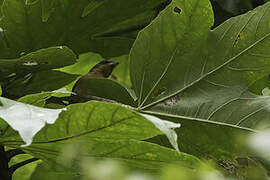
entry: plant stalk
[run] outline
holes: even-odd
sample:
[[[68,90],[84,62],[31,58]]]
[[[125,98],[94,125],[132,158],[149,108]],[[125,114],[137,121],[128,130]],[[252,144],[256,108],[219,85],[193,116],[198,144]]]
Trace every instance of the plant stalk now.
[[[5,152],[4,146],[0,145],[0,179],[3,180],[11,180],[12,178],[12,174],[10,174],[8,166],[8,159]]]

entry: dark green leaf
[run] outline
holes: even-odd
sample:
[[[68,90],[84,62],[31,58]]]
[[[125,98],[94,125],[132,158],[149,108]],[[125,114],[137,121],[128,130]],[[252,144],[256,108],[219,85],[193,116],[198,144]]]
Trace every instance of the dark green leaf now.
[[[93,79],[82,79],[81,82],[80,88],[85,89],[85,95],[88,96],[88,95],[95,96],[106,99],[115,101],[121,103],[134,106],[135,104],[135,100],[134,100],[132,95],[128,89],[122,86],[115,81],[108,79],[97,79],[91,78]]]
[[[69,74],[63,72],[51,70],[49,71],[42,71],[26,75],[26,76],[22,77],[10,82],[9,84],[3,87],[3,92],[5,93],[5,97],[14,98],[16,98],[24,96],[28,94],[31,94],[43,92],[57,90],[74,81],[78,76]]]
[[[254,93],[258,95],[262,95],[262,91],[263,89],[268,87],[269,89],[270,87],[270,76],[268,73],[267,75],[263,77],[260,79],[259,79],[250,86],[249,89],[252,93]]]
[[[40,71],[53,69],[62,67],[73,64],[76,62],[76,57],[75,55],[69,48],[60,46],[58,47],[52,47],[44,49],[38,50],[34,52],[28,54],[16,59],[0,59],[0,64],[1,68],[0,73],[1,79],[8,75],[11,75],[12,73],[21,74],[23,75],[28,73]]]
[[[142,4],[141,0],[130,0],[128,3],[124,0],[110,1],[100,1],[100,3],[95,0],[90,0],[66,1],[62,0],[48,1],[43,0],[29,1],[14,0],[12,1],[4,1],[2,7],[3,17],[0,23],[0,27],[4,30],[2,40],[0,38],[1,58],[16,58],[23,52],[28,53],[46,47],[60,45],[66,45],[79,54],[90,51],[101,53],[104,57],[119,56],[128,53],[131,46],[135,38],[133,34],[135,34],[152,20],[156,14],[155,8],[166,0],[150,0]]]

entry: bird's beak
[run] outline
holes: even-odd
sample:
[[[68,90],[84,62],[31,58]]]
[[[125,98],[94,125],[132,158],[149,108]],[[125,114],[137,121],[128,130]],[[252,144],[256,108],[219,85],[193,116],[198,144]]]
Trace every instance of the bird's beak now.
[[[117,66],[117,65],[121,63],[118,61],[113,61],[108,64],[113,67],[113,68]]]

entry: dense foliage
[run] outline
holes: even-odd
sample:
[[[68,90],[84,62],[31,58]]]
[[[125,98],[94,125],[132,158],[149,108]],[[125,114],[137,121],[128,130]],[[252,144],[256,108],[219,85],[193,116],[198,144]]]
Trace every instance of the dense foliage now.
[[[241,179],[266,179],[270,171],[269,141],[270,109],[270,3],[262,1],[179,0],[128,0],[104,1],[88,0],[0,0],[1,9],[0,30],[0,80],[1,86],[0,111],[0,179],[7,180],[13,175],[13,179],[27,180],[60,179],[126,179],[139,172],[140,177],[131,177],[137,179],[224,179],[234,178]],[[87,87],[97,99],[82,103],[66,104],[56,102],[51,100],[72,96],[70,92],[75,82],[89,71],[91,67],[104,58],[121,62],[114,70],[111,79],[88,79],[86,83]]]

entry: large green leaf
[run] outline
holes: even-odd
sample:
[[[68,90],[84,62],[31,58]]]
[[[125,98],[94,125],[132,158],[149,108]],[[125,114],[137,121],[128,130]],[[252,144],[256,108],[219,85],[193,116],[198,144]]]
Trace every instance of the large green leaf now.
[[[54,124],[47,124],[35,137],[31,146],[23,148],[24,151],[49,163],[57,163],[57,157],[66,149],[62,149],[71,145],[72,149],[82,156],[102,158],[116,158],[126,163],[131,167],[142,169],[157,170],[161,168],[163,164],[174,162],[181,162],[185,167],[194,168],[199,162],[197,159],[189,155],[146,142],[138,141],[155,136],[162,133],[149,121],[137,113],[119,105],[92,101],[84,104],[76,104],[68,106],[66,111],[62,112]],[[23,143],[18,137],[14,136],[10,137],[3,134],[0,139],[0,143],[9,147],[17,148]]]
[[[96,139],[139,139],[139,140],[154,136],[161,133],[155,128],[153,124],[135,112],[115,104],[111,104],[100,102],[91,101],[87,103],[81,104],[76,104],[68,106],[66,111],[60,114],[60,116],[56,122],[56,123],[52,125],[48,125],[41,131],[37,135],[35,139],[38,143],[45,142],[56,141],[73,138],[83,135]]]
[[[138,97],[138,106],[141,107],[153,102],[158,101],[172,94],[176,94],[179,90],[191,83],[201,76],[202,67],[205,63],[205,59],[201,60],[200,55],[201,49],[204,45],[204,43],[208,36],[213,20],[211,13],[211,4],[206,0],[200,1],[194,0],[189,2],[181,1],[173,1],[150,25],[140,32],[130,54],[131,64],[131,78],[134,89]]]
[[[270,70],[270,30],[269,26],[270,18],[269,3],[245,14],[229,20],[212,31],[209,30],[213,22],[213,15],[209,2],[205,0],[175,0],[147,27],[140,33],[132,49],[130,57],[131,61],[131,77],[138,100],[138,107],[140,111],[182,123],[182,128],[178,131],[179,137],[180,149],[204,157],[210,157],[217,160],[222,159],[234,159],[238,156],[244,156],[248,153],[236,140],[236,136],[245,135],[258,129],[268,127],[270,121],[269,103],[269,97],[258,97],[248,92],[248,87],[267,74]]]
[[[32,51],[46,47],[58,45],[67,45],[77,53],[81,53],[90,51],[100,53],[105,57],[117,56],[128,53],[131,46],[134,40],[133,34],[150,22],[155,16],[156,12],[155,8],[166,0],[150,0],[146,2],[139,0],[132,0],[127,3],[123,0],[111,1],[82,0],[74,1],[61,0],[49,1],[42,0],[30,1],[13,0],[11,1],[4,1],[2,7],[3,18],[1,19],[0,26],[4,31],[3,37],[0,41],[1,54],[0,55],[1,58],[14,58],[23,52],[28,53]]]
[[[35,137],[33,144],[38,143],[47,143],[71,139],[75,139],[81,136],[96,139],[136,139],[141,140],[149,138],[162,133],[149,121],[137,113],[119,105],[92,101],[87,103],[80,103],[67,106],[67,110],[62,112],[54,124],[46,125]],[[1,116],[5,115],[4,117],[16,118],[18,116],[15,113],[23,114],[29,121],[38,121],[35,118],[36,115],[41,117],[41,119],[47,120],[53,116],[47,113],[48,117],[39,115],[39,114],[34,112],[36,107],[31,110],[30,105],[28,108],[30,112],[26,112],[27,107],[28,105],[17,103],[8,99],[2,98],[0,102],[4,105],[1,110]],[[16,108],[8,109],[12,106],[26,108],[22,113],[23,110],[16,112]],[[1,144],[6,139],[7,135],[3,131]],[[46,113],[45,109],[36,109],[41,112],[44,110],[44,113]],[[13,117],[10,113],[9,112],[13,113]],[[4,111],[6,108],[8,111]]]

